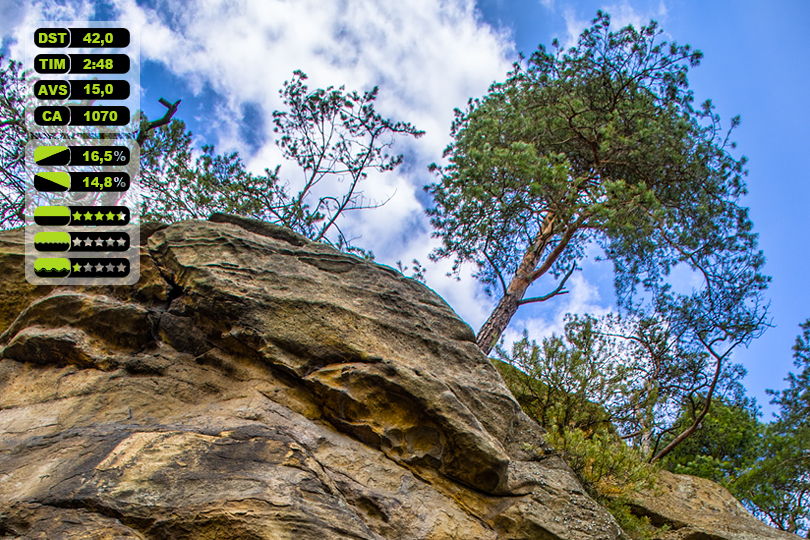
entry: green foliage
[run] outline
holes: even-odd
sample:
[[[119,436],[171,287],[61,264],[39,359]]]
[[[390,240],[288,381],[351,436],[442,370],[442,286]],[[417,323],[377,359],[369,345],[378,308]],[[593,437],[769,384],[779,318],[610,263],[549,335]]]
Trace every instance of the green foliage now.
[[[273,112],[276,142],[285,158],[299,166],[303,181],[283,180],[279,177],[280,166],[257,175],[248,171],[237,153],[218,154],[213,146],[194,147],[192,136],[182,121],[173,120],[156,129],[145,131],[141,151],[141,183],[143,191],[143,214],[145,218],[168,222],[192,218],[207,218],[212,212],[224,212],[266,220],[284,225],[316,241],[328,242],[343,250],[368,256],[372,254],[353,245],[341,230],[341,217],[351,211],[374,207],[382,204],[367,199],[362,192],[362,183],[371,171],[383,173],[394,169],[402,163],[402,155],[390,153],[395,136],[406,135],[417,137],[423,133],[409,124],[388,119],[375,112],[374,105],[378,92],[376,87],[364,93],[346,91],[343,87],[310,90],[305,83],[306,75],[297,70],[280,92],[286,110]],[[28,75],[17,61],[0,68],[0,228],[22,225],[25,193],[24,146],[34,136],[25,129],[24,113],[26,102],[32,98],[28,89]]]
[[[298,166],[302,181],[282,180],[279,175],[280,166],[259,175],[248,172],[237,153],[218,155],[212,146],[204,146],[197,156],[193,150],[191,136],[179,120],[159,129],[144,145],[144,182],[149,191],[147,211],[156,218],[170,221],[192,217],[207,217],[213,210],[258,218],[283,225],[314,240],[328,242],[343,250],[366,255],[371,254],[351,244],[341,228],[340,218],[348,212],[378,206],[363,196],[362,183],[371,171],[382,172],[391,171],[401,164],[402,156],[389,153],[395,135],[422,135],[412,125],[387,119],[376,112],[374,106],[378,91],[377,87],[365,93],[348,92],[342,87],[310,90],[305,83],[306,75],[296,70],[292,79],[285,82],[280,94],[286,109],[273,114],[277,144],[284,157]]]
[[[759,459],[735,482],[735,491],[756,515],[778,528],[807,537],[810,533],[810,318],[801,325],[802,333],[798,336],[794,348],[794,363],[798,371],[787,376],[788,387],[778,392],[770,391],[774,398],[773,403],[779,406],[779,412],[775,421],[768,426],[760,446]]]
[[[626,367],[614,361],[605,341],[598,339],[595,330],[595,319],[588,317],[583,318],[569,317],[564,336],[553,336],[543,340],[541,345],[529,340],[528,334],[513,344],[511,354],[499,349],[498,354],[504,365],[515,366],[511,370],[502,369],[505,378],[526,412],[547,430],[555,430],[561,436],[565,430],[575,429],[591,432],[611,427],[612,415],[604,408],[614,401],[615,396],[623,394],[627,372]]]
[[[609,431],[620,436],[648,460],[656,458],[661,450],[696,422],[710,387],[721,397],[742,399],[739,378],[745,373],[739,366],[729,363],[722,365],[716,381],[707,354],[693,344],[686,343],[659,319],[633,319],[610,314],[602,318],[567,316],[563,336],[554,335],[537,344],[526,336],[514,343],[510,353],[498,349],[500,359],[511,367],[501,371],[524,409],[544,427],[561,435],[567,430],[578,429],[588,433]]]
[[[810,534],[810,414],[810,319],[801,325],[802,333],[798,336],[793,351],[797,372],[788,374],[786,388],[780,391],[768,391],[774,398],[773,403],[779,406],[779,413],[773,422],[766,424],[758,420],[758,413],[752,401],[743,397],[740,388],[712,404],[711,411],[701,421],[698,429],[663,460],[661,464],[673,472],[691,474],[713,480],[724,485],[759,518],[777,528],[805,536]],[[695,410],[702,406],[699,400],[685,402],[676,424],[680,426],[691,423]]]
[[[648,463],[642,454],[622,441],[613,433],[607,430],[588,432],[575,428],[548,431],[547,441],[562,454],[566,461],[589,489],[599,497],[619,497],[654,487],[656,467]]]
[[[630,505],[620,497],[615,498],[602,501],[602,503],[611,513],[624,532],[633,540],[658,540],[669,528],[668,524],[660,527],[654,527],[647,516],[639,516],[633,513]]]
[[[479,276],[490,289],[501,288],[502,300],[479,335],[479,347],[488,352],[519,305],[529,302],[523,298],[528,286],[549,275],[558,280],[580,262],[594,243],[614,262],[616,289],[621,307],[630,311],[639,305],[641,289],[651,293],[658,310],[702,307],[690,322],[698,334],[720,322],[722,314],[757,311],[758,296],[768,281],[760,272],[763,263],[746,209],[737,203],[745,191],[745,158],[732,156],[729,135],[740,119],[734,118],[726,131],[709,100],[696,107],[687,77],[689,69],[699,64],[701,52],[661,40],[662,33],[654,22],[638,30],[628,27],[611,32],[609,16],[600,12],[573,48],[538,49],[523,67],[517,63],[505,82],[493,85],[485,97],[470,101],[467,110],[457,112],[452,128],[453,141],[444,154],[450,163],[443,167],[433,166],[439,180],[428,187],[437,204],[428,214],[443,245],[433,253],[435,258],[452,257],[456,268],[465,261],[477,264]],[[670,272],[680,265],[705,278],[704,289],[685,299],[674,294],[667,280]],[[558,286],[555,293],[531,299],[541,302],[563,292]]]
[[[338,218],[346,212],[379,206],[377,202],[368,200],[360,189],[360,184],[372,171],[381,172],[391,171],[401,164],[404,156],[389,153],[395,135],[420,136],[424,133],[408,123],[387,119],[375,111],[374,104],[378,94],[378,87],[363,93],[345,91],[344,87],[310,90],[305,83],[306,75],[297,70],[290,81],[286,81],[280,94],[287,109],[273,114],[277,143],[286,159],[296,162],[303,175],[303,184],[274,182],[271,190],[267,191],[263,206],[266,217],[299,232],[316,241],[327,241],[342,249],[349,248],[349,241],[339,226]],[[261,200],[263,191],[254,194]]]
[[[715,481],[727,487],[737,496],[734,484],[737,478],[755,462],[761,450],[760,440],[766,427],[758,420],[758,413],[752,402],[746,400],[736,403],[725,400],[717,400],[712,405],[710,413],[703,419],[695,433],[672,451],[662,462],[663,466],[674,473],[695,475]],[[701,407],[702,403],[686,403],[684,409],[675,424],[676,431],[680,431],[693,420],[695,409]]]
[[[656,469],[648,463],[643,454],[620,439],[614,424],[617,412],[624,412],[630,369],[619,361],[611,342],[602,339],[597,331],[597,321],[590,317],[570,317],[565,328],[565,335],[545,338],[540,346],[526,337],[515,343],[510,354],[499,349],[501,360],[497,365],[507,384],[526,413],[546,429],[548,442],[557,449],[592,492],[601,497],[616,497],[651,485]]]
[[[786,380],[788,384],[787,388],[779,392],[773,391],[768,392],[775,397],[772,403],[780,407],[778,418],[778,427],[782,432],[810,429],[810,318],[800,325],[802,332],[797,338],[793,347],[794,365],[797,369],[797,373],[790,373]]]
[[[618,412],[626,413],[628,387],[627,379],[631,377],[631,369],[621,363],[614,343],[600,335],[598,321],[591,317],[569,317],[563,336],[551,336],[538,345],[526,336],[514,344],[510,354],[499,348],[500,361],[494,362],[510,389],[526,413],[546,429],[546,441],[558,451],[575,472],[589,492],[610,510],[625,532],[633,539],[651,539],[662,530],[651,526],[648,519],[635,516],[624,501],[625,497],[640,490],[653,489],[658,468],[647,461],[646,456],[620,438],[614,423]]]
[[[144,141],[141,150],[141,183],[144,199],[142,213],[145,218],[165,222],[171,222],[186,219],[205,219],[215,211],[250,216],[260,213],[262,209],[260,200],[251,193],[271,188],[277,181],[275,174],[255,175],[247,172],[237,153],[217,154],[213,146],[203,146],[200,152],[195,152],[191,135],[181,120],[173,120],[169,123],[151,132],[151,136]]]
[[[686,353],[672,349],[673,342],[663,327],[651,320],[629,322],[610,315],[603,319],[569,316],[562,336],[552,336],[537,344],[526,336],[515,343],[509,353],[499,348],[496,366],[526,413],[547,429],[547,441],[559,451],[590,491],[609,508],[631,538],[654,538],[662,532],[634,514],[625,499],[629,494],[653,487],[658,465],[677,473],[700,476],[722,484],[760,519],[778,528],[804,535],[808,534],[810,511],[810,417],[807,413],[810,400],[810,320],[804,323],[793,351],[798,372],[789,374],[787,389],[772,393],[781,410],[775,422],[762,424],[754,401],[746,397],[739,381],[744,372],[730,363],[714,385],[716,396],[706,414],[702,415],[711,381],[690,374],[677,360]],[[696,424],[696,428],[655,465],[649,463],[661,446],[665,446]],[[692,359],[699,364],[709,356],[704,353]]]

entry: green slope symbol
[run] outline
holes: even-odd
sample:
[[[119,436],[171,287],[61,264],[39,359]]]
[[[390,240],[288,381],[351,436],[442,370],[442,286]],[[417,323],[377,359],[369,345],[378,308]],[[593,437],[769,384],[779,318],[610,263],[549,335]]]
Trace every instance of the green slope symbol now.
[[[70,273],[70,261],[66,258],[39,258],[34,263],[34,270],[36,275],[40,277],[67,277]]]
[[[71,220],[70,208],[65,206],[40,206],[35,209],[34,214],[34,219],[36,224],[41,225],[59,226],[69,224]]]
[[[41,172],[34,175],[34,187],[39,191],[47,192],[60,191],[67,191],[71,186],[71,178],[69,172]]]
[[[67,165],[70,161],[70,152],[68,146],[39,146],[34,149],[34,160],[37,165]]]
[[[34,240],[35,248],[39,251],[55,252],[56,251],[68,251],[71,246],[71,237],[69,233],[65,232],[40,232],[35,235]]]

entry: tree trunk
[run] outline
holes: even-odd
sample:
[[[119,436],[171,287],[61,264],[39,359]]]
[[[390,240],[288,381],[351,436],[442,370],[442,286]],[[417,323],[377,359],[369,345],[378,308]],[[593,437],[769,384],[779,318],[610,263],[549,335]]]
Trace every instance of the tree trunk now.
[[[525,254],[515,275],[509,284],[506,292],[479,331],[476,340],[479,347],[485,354],[489,354],[506,328],[519,307],[519,302],[524,298],[526,291],[532,282],[531,275],[537,264],[540,253],[532,249]]]
[[[489,354],[495,345],[519,306],[520,297],[508,293],[503,296],[494,310],[479,331],[476,337],[477,344],[484,354]]]
[[[540,231],[531,245],[524,254],[515,274],[498,304],[479,331],[476,337],[477,344],[483,353],[488,355],[492,350],[517,310],[528,288],[537,277],[535,271],[545,248],[554,231],[555,218],[550,213],[545,219]],[[552,258],[556,259],[556,255]]]

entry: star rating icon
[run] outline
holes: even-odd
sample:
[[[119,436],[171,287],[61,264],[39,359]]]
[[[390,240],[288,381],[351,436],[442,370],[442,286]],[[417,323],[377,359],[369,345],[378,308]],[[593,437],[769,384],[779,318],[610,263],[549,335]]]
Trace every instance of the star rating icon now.
[[[119,238],[116,242],[119,246],[123,247],[126,243],[126,240],[123,238]]]
[[[107,213],[98,209],[94,212],[89,210],[82,212],[76,209],[71,215],[73,222],[92,222],[90,221],[103,222],[105,221],[110,222],[116,221],[121,222],[127,222],[129,218],[129,214],[126,207],[108,207]],[[114,212],[112,208],[117,208],[118,212]]]
[[[81,238],[77,237],[72,239],[72,243],[74,247],[79,247],[82,243],[82,242]]]
[[[77,261],[74,259],[71,263],[70,269],[74,277],[108,277],[113,278],[126,276],[130,269],[127,259],[81,259]]]

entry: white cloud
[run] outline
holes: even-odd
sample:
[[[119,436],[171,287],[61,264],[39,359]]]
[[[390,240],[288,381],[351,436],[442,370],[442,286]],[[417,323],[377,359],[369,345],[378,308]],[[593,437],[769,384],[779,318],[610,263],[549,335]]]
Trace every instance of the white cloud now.
[[[633,7],[628,0],[623,0],[622,2],[614,4],[607,5],[602,9],[611,15],[611,25],[617,29],[630,25],[637,29],[649,23],[651,19],[660,21],[667,16],[668,11],[663,1],[658,4],[654,9],[640,10]]]
[[[0,19],[0,38],[4,38],[11,35],[24,19],[28,10],[28,5],[17,0],[0,0],[0,11],[3,15]],[[2,43],[2,39],[0,39],[0,44]]]
[[[628,0],[623,0],[617,3],[602,4],[599,9],[611,15],[611,29],[616,30],[631,25],[637,29],[653,20],[661,22],[665,19],[668,13],[668,9],[662,0],[656,5],[643,8],[637,8]],[[593,13],[584,18],[580,18],[576,10],[569,5],[561,10],[566,29],[566,36],[561,40],[566,48],[576,45],[579,36],[583,30],[589,26]]]
[[[504,340],[508,348],[511,343],[522,338],[523,330],[528,331],[529,337],[539,342],[543,338],[555,334],[562,334],[564,327],[566,314],[589,314],[600,317],[614,311],[612,307],[607,305],[600,296],[598,288],[586,280],[582,273],[578,272],[571,276],[566,287],[570,292],[566,295],[550,300],[554,302],[559,302],[555,315],[550,319],[539,317],[528,318],[514,322],[504,335]]]
[[[590,21],[587,19],[582,19],[577,16],[574,9],[570,7],[566,7],[563,11],[563,17],[566,28],[566,38],[562,42],[565,48],[573,47],[577,44],[578,38],[582,31],[589,26]]]
[[[161,62],[170,71],[186,80],[194,93],[211,87],[223,100],[211,104],[208,121],[220,150],[239,150],[252,170],[258,172],[283,162],[278,149],[270,139],[251,149],[240,137],[241,107],[246,103],[255,104],[269,125],[272,111],[281,106],[278,90],[297,68],[308,74],[310,87],[346,85],[350,89],[366,90],[375,85],[381,86],[376,110],[388,117],[408,121],[426,132],[422,139],[401,141],[394,150],[407,153],[409,163],[392,173],[370,175],[363,189],[370,200],[390,200],[381,208],[347,215],[343,226],[349,236],[358,236],[357,244],[374,251],[380,262],[392,265],[399,259],[408,265],[414,257],[428,266],[427,281],[474,329],[483,323],[494,303],[471,276],[472,268],[463,266],[460,281],[448,276],[452,262],[429,263],[428,255],[439,241],[430,237],[431,229],[418,195],[423,185],[433,181],[425,166],[441,159],[441,152],[448,142],[453,108],[465,106],[468,98],[483,95],[490,83],[503,78],[516,54],[508,30],[497,30],[481,22],[473,0],[413,0],[409,2],[254,0],[234,3],[224,0],[198,0],[194,2],[156,1],[151,7],[139,5],[133,0],[113,0],[121,21],[141,32],[141,58]],[[570,280],[571,294],[555,300],[555,313],[549,321],[536,317],[516,323],[508,335],[513,338],[527,325],[536,339],[561,329],[565,311],[602,313],[608,310],[600,304],[597,289],[578,274]],[[71,3],[61,18],[88,18],[91,2]],[[576,36],[589,22],[577,19],[574,11],[566,8],[563,13],[569,33]],[[285,164],[281,175],[295,183],[295,168]],[[58,6],[49,0],[28,11],[29,17],[42,6]],[[554,0],[538,0],[549,9],[555,9]],[[633,10],[620,11],[622,17],[630,17]]]
[[[389,201],[381,208],[346,214],[341,226],[360,246],[373,250],[380,262],[391,264],[416,258],[427,265],[429,252],[435,245],[424,210],[417,196],[423,185],[432,181],[426,165],[439,159],[448,141],[453,108],[464,106],[469,98],[482,95],[493,81],[503,78],[516,54],[509,36],[481,22],[473,0],[416,0],[409,2],[346,2],[259,0],[236,3],[219,0],[198,1],[195,6],[160,0],[152,7],[141,7],[132,0],[115,0],[125,22],[142,28],[142,58],[164,63],[169,70],[187,80],[195,92],[207,85],[225,98],[213,108],[211,122],[217,125],[218,147],[223,150],[237,149],[256,172],[282,162],[280,153],[270,139],[249,155],[239,129],[241,106],[247,102],[256,104],[269,124],[272,111],[281,107],[278,90],[297,68],[308,74],[310,88],[345,85],[349,89],[367,90],[376,85],[381,88],[375,108],[385,116],[410,122],[426,133],[421,139],[400,140],[394,150],[407,153],[410,162],[393,173],[370,174],[362,190],[371,201]],[[430,268],[427,281],[473,326],[482,323],[491,300],[483,297],[478,284],[467,273],[460,283],[445,275],[451,263],[445,262]],[[298,178],[294,167],[284,165],[281,174],[294,185]]]
[[[55,0],[44,0],[30,3],[17,0],[0,0],[0,43],[9,46],[9,57],[21,61],[25,58],[26,47],[33,38],[33,31],[41,21],[82,21],[90,19],[94,9],[91,1],[87,0],[66,3]]]

